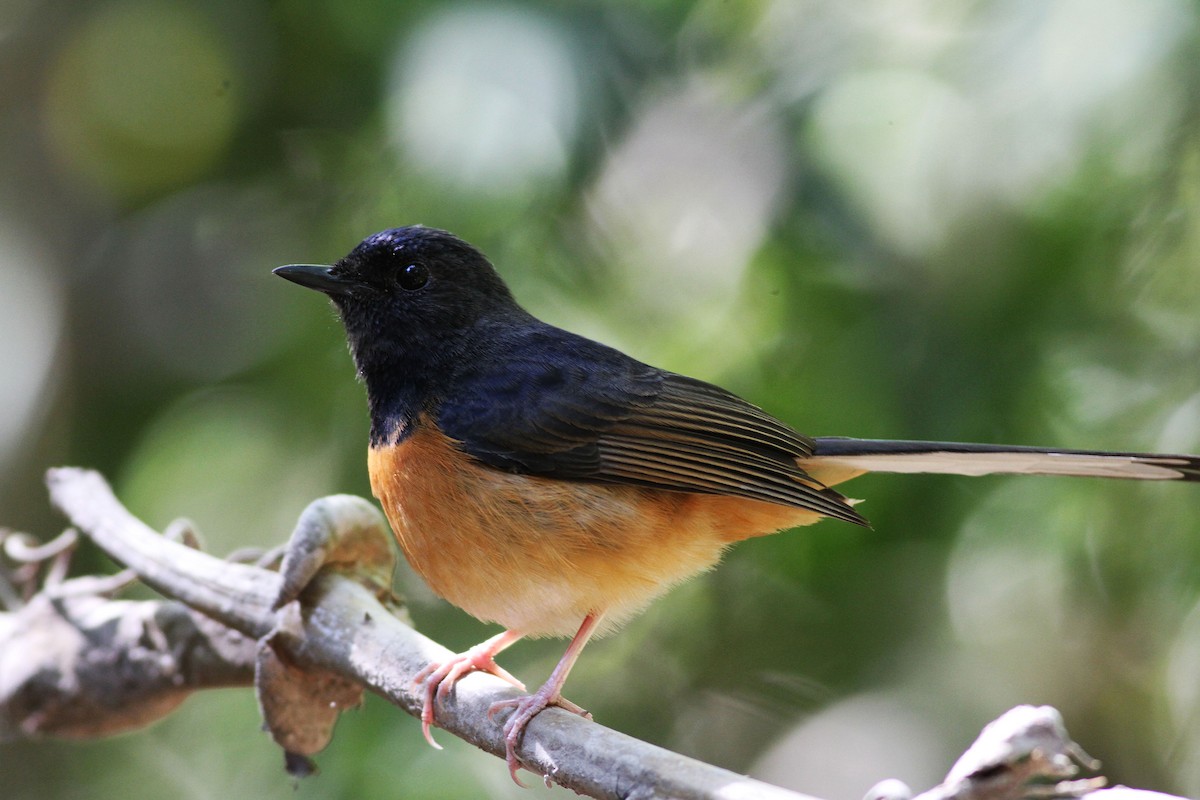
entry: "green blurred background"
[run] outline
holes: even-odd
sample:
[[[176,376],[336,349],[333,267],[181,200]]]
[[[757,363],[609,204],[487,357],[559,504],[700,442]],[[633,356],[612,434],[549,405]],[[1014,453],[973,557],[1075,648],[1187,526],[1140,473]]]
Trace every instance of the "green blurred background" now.
[[[133,510],[158,527],[179,515],[196,519],[213,552],[280,542],[307,501],[335,491],[365,494],[365,407],[335,318],[323,300],[269,275],[279,263],[333,261],[374,230],[418,222],[450,229],[487,251],[530,311],[659,365],[726,385],[809,433],[1199,452],[1200,438],[1200,7],[1189,0],[954,0],[410,3],[297,0],[8,0],[0,4],[0,522],[48,536],[61,529],[40,483],[45,467],[69,463],[101,468]],[[858,798],[876,780],[895,776],[922,788],[936,781],[983,724],[1017,702],[1053,703],[1114,781],[1200,795],[1200,491],[1193,485],[1120,485],[1094,480],[869,476],[849,485],[875,530],[832,523],[739,545],[718,570],[674,591],[621,633],[587,648],[566,693],[605,724],[702,759],[831,799]],[[414,720],[375,699],[343,718],[315,776],[293,787],[246,691],[206,692],[151,730],[102,742],[0,744],[0,795],[23,798],[521,797],[500,762],[442,736],[445,753],[426,747]],[[433,598],[410,573],[398,579],[421,629],[455,649],[495,632]],[[565,644],[542,640],[506,652],[504,664],[532,685],[543,681]],[[87,550],[78,569],[112,568]]]

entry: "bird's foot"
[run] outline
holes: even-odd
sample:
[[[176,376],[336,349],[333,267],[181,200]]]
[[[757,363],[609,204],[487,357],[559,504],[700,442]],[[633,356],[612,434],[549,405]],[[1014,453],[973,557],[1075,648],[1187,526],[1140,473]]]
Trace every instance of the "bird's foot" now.
[[[424,684],[424,699],[421,716],[423,736],[433,748],[441,749],[432,736],[430,728],[434,721],[434,707],[436,702],[445,698],[459,679],[474,671],[486,672],[501,678],[524,692],[524,684],[494,662],[494,654],[504,646],[497,647],[497,637],[451,657],[444,662],[431,664],[422,670],[414,679],[414,685]]]
[[[517,770],[522,766],[516,754],[516,749],[527,725],[536,715],[549,706],[557,706],[590,720],[593,716],[581,707],[561,696],[557,687],[548,682],[533,694],[495,703],[489,707],[487,714],[489,719],[493,719],[495,715],[507,709],[514,710],[504,724],[503,730],[506,749],[506,760],[512,780],[520,786],[526,787],[517,776]]]

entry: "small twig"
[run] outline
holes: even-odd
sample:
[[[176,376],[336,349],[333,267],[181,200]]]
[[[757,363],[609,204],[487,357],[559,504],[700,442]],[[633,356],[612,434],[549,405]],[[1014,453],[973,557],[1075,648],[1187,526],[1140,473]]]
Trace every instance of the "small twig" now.
[[[26,563],[45,561],[69,551],[75,547],[79,538],[77,532],[72,529],[67,529],[57,537],[47,542],[40,544],[29,534],[19,533],[12,533],[3,540],[5,555],[15,561]]]
[[[0,568],[0,601],[5,609],[17,609],[30,600],[36,592],[42,567],[49,561],[49,566],[40,581],[43,586],[54,586],[59,584],[66,578],[71,556],[79,540],[79,534],[70,528],[51,541],[39,544],[32,535],[0,527],[0,553],[18,566],[8,575]]]
[[[114,596],[138,581],[139,577],[135,571],[127,568],[111,575],[95,576],[84,576],[46,586],[43,593],[54,599],[87,595],[108,598]]]

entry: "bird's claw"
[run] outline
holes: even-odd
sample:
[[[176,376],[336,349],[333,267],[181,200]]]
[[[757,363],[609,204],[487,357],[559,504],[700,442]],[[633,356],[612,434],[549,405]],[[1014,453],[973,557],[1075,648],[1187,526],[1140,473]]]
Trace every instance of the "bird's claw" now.
[[[526,785],[517,777],[517,770],[523,767],[515,751],[529,722],[538,714],[549,706],[557,706],[591,721],[592,715],[576,704],[546,690],[544,686],[534,694],[502,701],[492,704],[487,711],[488,720],[494,720],[495,716],[507,709],[513,709],[512,713],[504,723],[503,730],[506,751],[505,756],[510,775],[515,783],[525,789]]]
[[[424,699],[421,712],[422,732],[427,742],[436,749],[443,749],[432,737],[431,726],[435,724],[434,711],[436,702],[447,697],[457,681],[469,673],[477,671],[486,672],[501,678],[524,692],[525,685],[494,662],[493,654],[480,646],[455,655],[443,662],[430,664],[420,671],[414,679],[413,686],[424,686]]]

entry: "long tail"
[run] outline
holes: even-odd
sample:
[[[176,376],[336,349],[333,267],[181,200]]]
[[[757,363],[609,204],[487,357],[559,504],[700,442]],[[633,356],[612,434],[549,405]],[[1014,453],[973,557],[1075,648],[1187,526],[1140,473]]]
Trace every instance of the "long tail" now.
[[[888,440],[872,440],[835,437],[817,437],[811,463],[854,472],[931,473],[973,476],[993,474],[1026,474],[1152,480],[1176,480],[1200,482],[1200,456],[1186,455],[1095,451],[1015,446]]]

